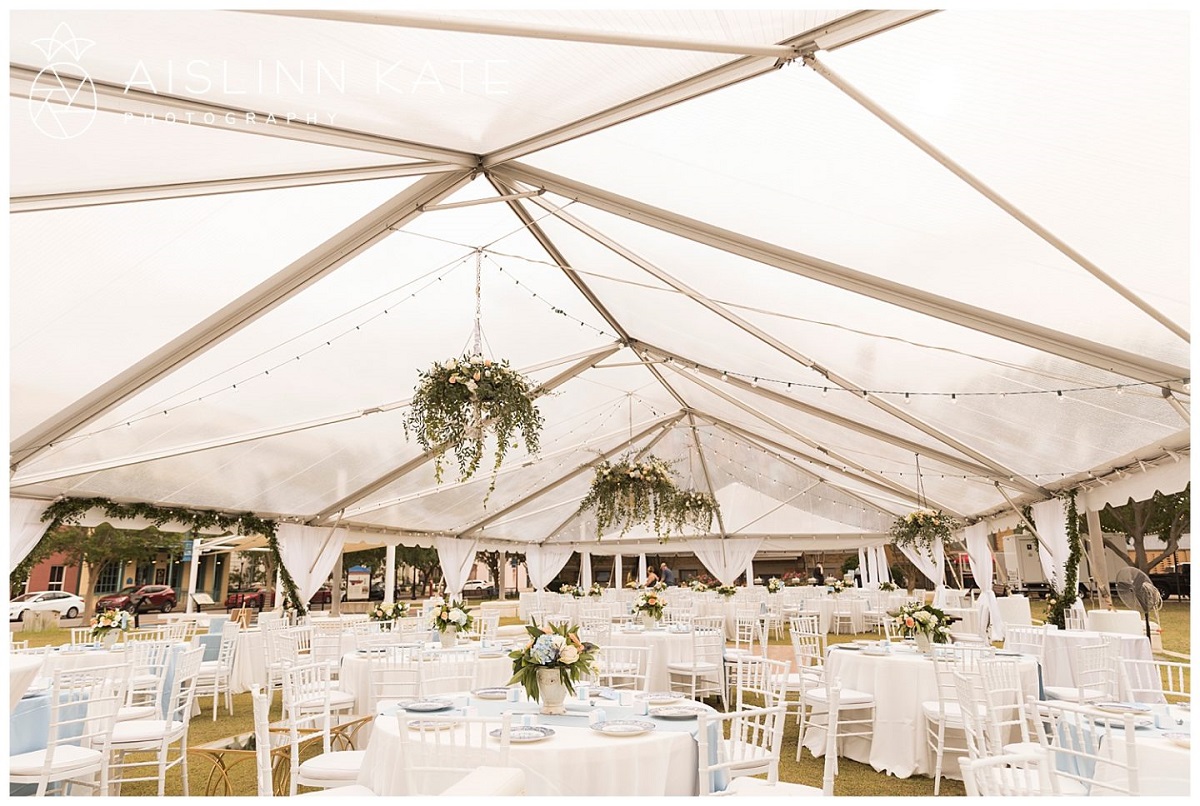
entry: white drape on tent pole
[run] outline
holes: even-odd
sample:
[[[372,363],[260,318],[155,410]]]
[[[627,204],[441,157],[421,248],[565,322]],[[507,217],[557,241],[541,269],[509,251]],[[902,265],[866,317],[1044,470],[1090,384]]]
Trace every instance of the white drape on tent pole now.
[[[746,563],[745,572],[746,586],[750,587],[754,585],[753,554],[751,554]]]
[[[1053,498],[1031,505],[1032,521],[1041,540],[1039,544],[1039,559],[1046,579],[1050,581],[1055,590],[1061,593],[1066,559],[1069,552],[1064,503],[1061,499]]]
[[[279,525],[277,531],[280,558],[294,581],[301,603],[307,603],[329,575],[344,547],[347,530],[341,527],[327,528],[285,523]]]
[[[877,557],[877,579],[881,582],[891,582],[892,579],[886,553],[886,547],[883,545],[876,547]]]
[[[25,559],[45,534],[48,524],[41,521],[41,517],[52,502],[10,497],[10,570]]]
[[[638,574],[638,581],[640,585],[645,585],[647,578],[647,563],[645,554],[643,553],[639,554]]]
[[[979,599],[980,633],[987,636],[990,624],[991,640],[1003,640],[1005,631],[998,601],[993,590],[993,558],[988,541],[988,526],[984,521],[970,526],[963,530],[962,537],[967,547],[969,564],[975,581],[980,591]]]
[[[385,546],[385,567],[384,600],[385,604],[393,604],[395,596],[394,593],[396,585],[396,547],[393,543]]]
[[[567,563],[572,553],[572,549],[568,546],[550,546],[538,545],[529,547],[526,551],[526,563],[530,585],[537,591],[544,589]]]
[[[723,585],[732,585],[740,573],[747,568],[762,542],[762,538],[740,538],[735,540],[710,539],[693,541],[688,545],[708,571]]]
[[[944,552],[941,541],[935,541],[934,548],[934,555],[932,559],[922,551],[915,550],[910,546],[899,546],[901,553],[911,561],[918,571],[928,578],[935,585],[935,603],[940,602],[941,592],[944,587]]]
[[[871,581],[870,576],[866,549],[860,546],[858,549],[858,565],[860,580],[865,587]]]
[[[474,564],[478,541],[443,536],[434,538],[434,545],[437,550],[445,584],[446,596],[460,596]]]
[[[580,554],[580,567],[579,586],[585,589],[590,589],[592,582],[591,553],[583,550]]]
[[[612,576],[610,580],[610,587],[621,589],[624,585],[623,574],[623,556],[619,553],[614,556],[614,562]]]

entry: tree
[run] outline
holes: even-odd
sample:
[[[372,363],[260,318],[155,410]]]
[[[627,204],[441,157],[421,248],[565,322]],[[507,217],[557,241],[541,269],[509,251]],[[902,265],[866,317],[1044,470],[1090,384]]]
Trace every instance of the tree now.
[[[95,586],[102,570],[108,563],[115,562],[124,565],[130,562],[138,563],[154,561],[162,554],[177,556],[183,553],[185,534],[177,532],[163,532],[152,526],[142,530],[130,530],[116,529],[106,522],[91,529],[77,526],[64,526],[47,533],[35,550],[42,558],[58,552],[67,556],[69,562],[87,569],[88,585],[83,592],[85,617],[94,611]]]
[[[1130,565],[1149,573],[1178,549],[1180,536],[1188,529],[1190,520],[1190,483],[1183,491],[1167,495],[1156,491],[1148,501],[1134,501],[1131,497],[1125,504],[1115,507],[1110,504],[1099,512],[1102,529],[1106,532],[1124,533],[1133,549],[1134,557],[1131,561],[1128,556],[1129,546],[1107,535],[1103,541]],[[1165,544],[1164,551],[1152,561],[1147,558],[1146,536],[1155,536]]]
[[[504,578],[500,566],[501,551],[478,551],[476,557],[478,561],[483,562],[488,569],[492,580],[496,587],[497,591],[500,591]],[[504,552],[506,562],[515,568],[518,564],[525,561],[525,554],[518,552]]]
[[[432,593],[432,585],[441,579],[441,569],[439,556],[435,548],[397,546],[396,552],[397,560],[416,569],[420,576],[420,586],[423,594],[428,595]]]

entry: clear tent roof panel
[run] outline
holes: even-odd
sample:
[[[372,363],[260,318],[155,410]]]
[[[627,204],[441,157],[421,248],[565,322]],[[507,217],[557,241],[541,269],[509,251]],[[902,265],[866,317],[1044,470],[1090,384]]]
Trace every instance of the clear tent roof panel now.
[[[10,162],[10,195],[17,196],[150,186],[388,165],[408,164],[415,161],[400,157],[336,148],[195,125],[181,125],[100,111],[83,134],[57,140],[36,126],[27,110],[27,98],[10,99],[10,147],[23,158]]]
[[[16,265],[38,266],[38,271],[14,272],[9,290],[22,304],[12,307],[10,356],[14,398],[10,427],[18,435],[49,414],[67,405],[191,327],[404,187],[407,180],[384,181],[226,196],[141,203],[135,206],[100,207],[12,216],[10,257]],[[104,351],[81,350],[78,345],[104,343]],[[44,370],[52,365],[57,369],[51,378]]]

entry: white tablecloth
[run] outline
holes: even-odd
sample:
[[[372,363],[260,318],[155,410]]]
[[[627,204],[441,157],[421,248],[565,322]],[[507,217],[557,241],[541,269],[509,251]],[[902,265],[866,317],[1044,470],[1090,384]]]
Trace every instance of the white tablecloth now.
[[[10,654],[9,659],[9,682],[10,712],[14,709],[34,679],[40,674],[44,660],[41,655],[24,655]]]
[[[1140,796],[1186,796],[1190,794],[1190,772],[1191,760],[1190,749],[1179,746],[1164,736],[1164,729],[1136,729],[1134,747],[1138,768],[1138,790]],[[1094,783],[1089,794],[1093,796],[1108,796],[1121,794],[1108,789],[1104,785],[1105,780],[1118,780],[1123,784],[1124,773],[1112,765],[1098,764],[1096,769]],[[1115,752],[1124,753],[1124,745],[1118,742]],[[1190,725],[1176,729],[1180,732],[1190,732]],[[1100,750],[1101,755],[1112,757],[1103,746]],[[1174,708],[1173,712],[1184,713]]]
[[[693,656],[692,633],[672,633],[665,630],[651,630],[643,632],[626,633],[619,629],[614,629],[608,644],[614,646],[651,647],[647,670],[647,691],[671,691],[670,680],[667,664],[677,662],[690,662]]]
[[[919,654],[894,652],[888,655],[876,656],[857,651],[836,648],[829,651],[826,664],[827,676],[840,679],[842,687],[875,694],[876,706],[873,739],[853,738],[842,740],[842,756],[870,764],[875,770],[906,778],[915,774],[932,775],[935,760],[928,748],[922,702],[938,700],[934,662]],[[1020,662],[1022,687],[1026,696],[1038,696],[1038,671],[1036,659],[1025,657]],[[815,755],[824,755],[824,731],[810,731],[804,745]],[[943,762],[943,773],[959,778],[958,761]]]
[[[605,735],[590,729],[586,717],[559,717],[541,717],[539,723],[553,728],[555,735],[541,742],[511,745],[509,765],[525,770],[528,796],[634,796],[695,795],[697,774],[697,742],[687,730],[670,730],[668,725],[641,735],[624,737]],[[398,735],[399,723],[393,715],[377,717],[366,752],[358,782],[385,796],[404,794],[400,765],[394,762],[400,752]],[[511,711],[527,713],[537,712],[537,703],[511,704]],[[613,719],[619,717],[616,706],[604,706]]]
[[[355,714],[370,714],[370,680],[371,656],[350,652],[342,657],[339,688],[356,696]],[[497,657],[477,658],[475,670],[474,688],[506,686],[512,676],[512,661],[506,652]],[[441,692],[427,691],[426,694],[445,693]]]
[[[233,693],[241,693],[249,691],[252,684],[267,685],[268,679],[263,636],[262,632],[256,628],[239,631],[230,682]],[[355,638],[352,632],[344,632],[341,637],[340,647],[341,655],[355,650]]]
[[[824,598],[811,598],[804,601],[802,610],[795,609],[800,605],[785,607],[783,611],[785,618],[796,613],[815,614],[819,615],[819,628],[824,634],[831,631],[833,614],[836,604],[834,596],[828,596]],[[844,603],[852,608],[851,617],[851,628],[854,633],[865,633],[864,615],[867,604],[866,600],[849,597],[845,594],[839,594],[847,597]]]
[[[1045,640],[1045,653],[1043,673],[1045,686],[1071,686],[1076,685],[1070,650],[1071,645],[1087,645],[1101,643],[1106,636],[1113,635],[1120,639],[1120,657],[1126,659],[1152,660],[1150,641],[1143,635],[1113,634],[1082,630],[1058,630],[1047,632]],[[1123,700],[1126,695],[1122,689],[1120,695]]]

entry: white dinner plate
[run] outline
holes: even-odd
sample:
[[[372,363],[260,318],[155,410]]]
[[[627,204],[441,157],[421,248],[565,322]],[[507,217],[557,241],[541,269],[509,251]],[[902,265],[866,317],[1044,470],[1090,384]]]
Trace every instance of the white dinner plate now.
[[[453,708],[453,702],[447,699],[434,698],[436,699],[417,700],[400,706],[405,710],[412,712],[435,712],[447,710]]]
[[[645,701],[650,705],[669,705],[678,702],[684,698],[677,693],[671,692],[640,692],[634,695],[636,700]]]
[[[705,712],[707,709],[698,706],[678,705],[673,705],[650,709],[649,714],[652,717],[676,720],[684,720],[697,718],[699,714]]]
[[[477,689],[472,691],[472,695],[481,700],[507,700],[509,689],[504,687],[490,687]]]
[[[530,743],[544,740],[554,735],[555,731],[549,727],[539,726],[515,726],[510,729],[509,739],[510,743]],[[489,732],[489,735],[495,738],[500,738],[502,734],[502,729],[498,728]]]
[[[836,644],[833,648],[844,650],[859,651],[864,647],[854,644]]]
[[[633,736],[640,735],[655,729],[655,724],[650,722],[638,720],[614,720],[595,723],[591,725],[591,729],[607,735],[620,736]]]
[[[863,655],[880,656],[888,654],[886,650],[878,647],[872,647],[868,646],[862,648]]]
[[[1182,732],[1168,732],[1163,734],[1163,737],[1177,745],[1184,748],[1190,749],[1190,734]]]
[[[1151,712],[1151,706],[1147,704],[1139,703],[1107,702],[1093,704],[1095,708],[1108,713],[1122,714],[1126,713],[1141,714]]]

